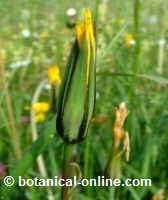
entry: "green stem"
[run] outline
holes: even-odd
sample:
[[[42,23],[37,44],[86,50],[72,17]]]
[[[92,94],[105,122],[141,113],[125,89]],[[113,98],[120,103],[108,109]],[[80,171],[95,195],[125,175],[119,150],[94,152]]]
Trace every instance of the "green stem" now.
[[[52,85],[51,90],[51,108],[54,114],[55,112],[56,114],[56,92],[57,88],[56,87]]]
[[[33,142],[36,141],[39,136],[38,137],[38,132],[37,125],[35,121],[35,112],[32,108],[30,116],[31,122],[32,138]],[[43,178],[44,177],[48,177],[48,174],[46,168],[44,159],[42,155],[42,154],[37,157],[37,162],[39,170]],[[33,96],[32,101],[32,106],[39,101],[39,98],[43,89],[45,84],[46,84],[46,81],[42,81],[38,86]],[[47,188],[48,196],[48,200],[54,200],[54,196],[52,191],[50,187]]]
[[[65,180],[70,177],[71,172],[71,168],[70,164],[72,160],[74,148],[75,148],[75,145],[67,144],[65,144],[64,149],[63,167],[63,179]],[[69,187],[65,186],[63,186],[62,189],[62,195],[61,200],[69,200],[70,198],[69,191]]]
[[[99,14],[99,10],[100,0],[96,0],[95,3],[95,17],[94,15],[95,23],[95,27],[97,27],[98,20]]]
[[[139,73],[140,71],[140,64],[139,62],[141,48],[140,50],[140,24],[139,26],[140,22],[139,23],[140,15],[140,0],[134,0],[134,30],[136,45],[135,44],[134,60],[133,65],[134,73]]]
[[[134,34],[135,40],[134,55],[132,65],[132,72],[135,74],[139,74],[141,70],[140,69],[140,56],[141,52],[140,37],[140,12],[141,0],[134,0]],[[132,79],[134,80],[131,80],[130,94],[129,96],[130,100],[128,101],[132,102],[136,102],[135,97],[135,91],[138,86],[138,80],[135,78]],[[137,106],[133,104],[132,104],[132,106]]]
[[[160,15],[159,19],[160,17],[159,24],[160,24],[159,31],[160,34],[159,35],[160,39],[163,39],[164,41],[165,37],[166,24],[165,21],[166,23],[165,17],[166,19],[166,14],[165,16],[166,10],[165,12],[166,8],[163,6],[161,6],[160,9]],[[158,50],[158,63],[157,72],[160,74],[162,74],[164,69],[163,70],[164,65],[165,55],[165,49],[166,45],[162,44],[160,44]]]
[[[115,200],[115,187],[111,187],[110,189],[109,198],[111,200]]]
[[[90,151],[91,143],[90,136],[89,133],[86,139],[86,143],[85,147],[86,145],[85,149],[84,158],[85,162],[84,167],[84,176],[85,178],[89,178],[89,170],[88,166],[89,166],[90,155]]]
[[[14,109],[13,100],[11,94],[11,92],[7,86],[6,88],[6,81],[7,83],[6,76],[5,58],[5,52],[0,49],[0,72],[2,83],[2,88],[4,88],[5,94],[4,93],[4,98],[7,109],[7,113],[8,121],[10,129],[10,136],[12,140],[14,151],[14,153],[16,157],[18,160],[20,159],[22,155],[20,139],[19,131],[16,124],[16,118]]]

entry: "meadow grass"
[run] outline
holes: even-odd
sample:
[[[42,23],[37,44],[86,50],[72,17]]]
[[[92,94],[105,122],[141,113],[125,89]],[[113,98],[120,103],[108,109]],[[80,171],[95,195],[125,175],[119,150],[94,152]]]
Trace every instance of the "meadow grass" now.
[[[78,187],[72,190],[71,199],[89,200],[93,199],[102,200],[122,200],[167,199],[168,173],[168,161],[167,156],[168,150],[168,117],[167,94],[168,76],[166,51],[168,46],[166,34],[168,30],[166,21],[168,17],[166,10],[168,3],[162,0],[150,0],[146,1],[138,0],[131,1],[111,0],[86,1],[82,0],[74,2],[53,0],[47,1],[34,0],[24,1],[19,0],[11,1],[0,0],[0,14],[1,18],[0,29],[0,148],[0,178],[1,184],[0,199],[29,199],[37,200],[42,198],[52,200],[61,198],[61,187],[44,188],[30,187],[18,188],[16,185],[12,187],[4,187],[3,182],[4,175],[12,175],[16,180],[19,175],[28,178],[61,176],[63,168],[63,142],[56,132],[55,124],[56,114],[51,110],[45,113],[45,120],[35,123],[35,114],[31,107],[37,101],[52,103],[52,92],[50,85],[46,82],[48,67],[58,65],[62,76],[64,72],[71,47],[75,37],[75,33],[72,27],[72,18],[66,15],[66,10],[72,7],[76,9],[78,18],[83,8],[90,7],[94,14],[97,33],[97,50],[96,105],[94,115],[85,141],[77,145],[73,158],[78,165],[73,169],[85,177],[92,178],[104,175],[107,162],[111,158],[111,154],[114,143],[113,132],[116,117],[115,112],[120,103],[125,102],[129,113],[124,126],[124,130],[128,131],[130,139],[130,160],[126,161],[123,156],[121,160],[121,179],[132,178],[152,178],[152,187],[119,187],[115,188],[101,187]],[[36,159],[41,154],[42,162]],[[57,97],[58,87],[55,94]]]

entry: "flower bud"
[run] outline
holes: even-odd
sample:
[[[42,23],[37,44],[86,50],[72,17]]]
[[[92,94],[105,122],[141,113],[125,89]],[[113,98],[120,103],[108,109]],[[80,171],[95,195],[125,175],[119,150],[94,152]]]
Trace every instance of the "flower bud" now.
[[[95,96],[95,72],[96,50],[96,45],[91,12],[89,9],[84,9],[84,18],[83,23],[76,25],[76,40],[71,51],[68,63],[61,86],[58,101],[57,116],[56,125],[58,133],[63,139],[67,143],[77,143],[81,141],[85,138],[87,132],[88,126],[92,116],[94,108]]]

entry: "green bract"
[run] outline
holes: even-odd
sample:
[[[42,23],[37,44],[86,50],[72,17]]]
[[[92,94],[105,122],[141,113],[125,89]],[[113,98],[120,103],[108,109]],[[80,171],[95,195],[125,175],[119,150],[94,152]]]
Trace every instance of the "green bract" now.
[[[77,38],[72,48],[67,67],[65,73],[63,81],[61,85],[58,103],[56,125],[57,130],[59,134],[63,139],[67,143],[76,143],[82,141],[85,137],[87,132],[88,126],[92,116],[94,108],[95,96],[95,40],[90,10],[85,8],[84,15],[84,24],[78,24],[76,28],[77,34]]]

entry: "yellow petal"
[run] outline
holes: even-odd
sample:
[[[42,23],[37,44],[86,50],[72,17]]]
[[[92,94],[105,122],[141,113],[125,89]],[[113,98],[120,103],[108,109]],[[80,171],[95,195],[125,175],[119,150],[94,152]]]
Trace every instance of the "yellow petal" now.
[[[85,28],[84,24],[82,24],[78,23],[77,25],[76,23],[76,31],[77,39],[79,47],[81,47],[82,41],[84,40],[85,34]]]
[[[45,119],[45,114],[43,113],[39,113],[35,115],[35,120],[36,124],[38,122],[43,122]]]
[[[59,84],[60,84],[61,80],[59,67],[57,66],[51,66],[50,68],[49,66],[48,73],[48,80],[50,84],[55,86]]]
[[[44,113],[49,111],[50,107],[48,103],[46,102],[39,102],[35,103],[32,107],[32,109],[37,113]]]

